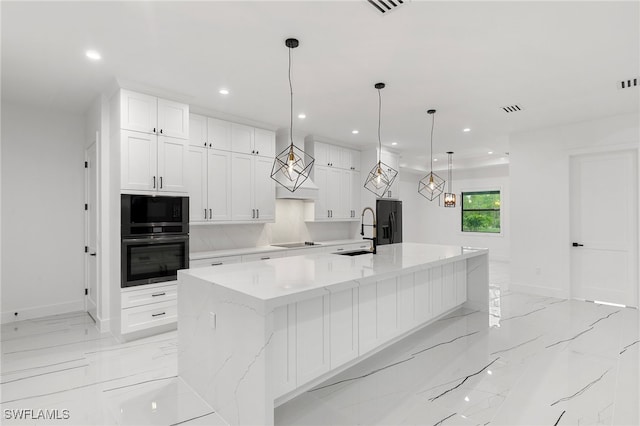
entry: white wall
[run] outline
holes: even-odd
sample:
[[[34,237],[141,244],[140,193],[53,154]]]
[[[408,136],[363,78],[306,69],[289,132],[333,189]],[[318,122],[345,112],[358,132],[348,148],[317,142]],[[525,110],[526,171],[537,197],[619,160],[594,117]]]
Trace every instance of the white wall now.
[[[17,320],[79,310],[84,308],[84,225],[84,118],[79,115],[12,104],[2,102],[2,142],[3,146],[2,167],[2,322],[15,320],[14,312],[19,312]]]
[[[275,223],[262,224],[206,225],[190,225],[190,252],[196,252],[262,246],[278,243],[310,241],[321,241],[360,238],[356,229],[359,223],[349,222],[304,222],[304,200],[278,199],[276,203],[276,218]]]
[[[501,235],[496,235],[461,232],[461,210],[459,201],[455,208],[444,208],[437,200],[429,201],[417,193],[418,181],[426,174],[403,169],[400,178],[400,197],[403,202],[403,241],[449,245],[480,247],[489,249],[491,260],[509,261],[510,252],[510,235],[509,212],[510,198],[509,165],[501,165],[474,169],[454,170],[452,191],[458,195],[458,202],[461,191],[497,189],[501,190]],[[435,170],[437,175],[446,178],[446,170]]]
[[[570,296],[570,265],[569,166],[570,156],[581,153],[639,146],[640,119],[636,113],[510,135],[511,186],[511,273],[512,289],[532,293],[566,298]]]

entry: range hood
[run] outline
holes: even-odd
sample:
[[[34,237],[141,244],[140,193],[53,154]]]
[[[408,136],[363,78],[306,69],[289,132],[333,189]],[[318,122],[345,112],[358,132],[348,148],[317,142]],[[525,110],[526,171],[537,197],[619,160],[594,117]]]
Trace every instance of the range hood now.
[[[311,178],[308,178],[293,192],[277,183],[276,186],[276,198],[279,199],[317,200],[319,196],[318,193],[319,189],[313,182]],[[290,145],[289,129],[278,129],[276,132],[276,153],[280,152]],[[296,146],[306,151],[307,151],[307,147],[304,146],[304,137],[294,134],[293,139]],[[293,184],[289,187],[293,189]]]

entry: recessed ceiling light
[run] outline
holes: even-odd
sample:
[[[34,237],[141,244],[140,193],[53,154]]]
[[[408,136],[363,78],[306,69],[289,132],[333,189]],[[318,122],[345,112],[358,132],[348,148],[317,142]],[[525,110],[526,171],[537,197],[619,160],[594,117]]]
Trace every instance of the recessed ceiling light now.
[[[354,130],[356,129],[352,130],[352,134],[358,134],[359,132],[359,130]]]
[[[223,95],[227,95],[229,94],[229,90],[224,88],[223,88],[219,90],[219,93]]]
[[[100,53],[94,50],[89,50],[85,53],[88,58],[92,60],[96,60],[96,61],[101,59],[101,57]]]
[[[488,151],[489,156],[490,155],[493,154],[493,151]]]
[[[399,144],[397,142],[393,142],[392,141],[391,145],[395,146]]]
[[[469,132],[472,130],[469,128],[465,128],[464,127],[463,132]]]
[[[304,119],[306,118],[306,114],[302,113],[301,112],[298,116],[299,119]]]
[[[434,158],[433,161],[436,162],[439,160],[436,158]]]

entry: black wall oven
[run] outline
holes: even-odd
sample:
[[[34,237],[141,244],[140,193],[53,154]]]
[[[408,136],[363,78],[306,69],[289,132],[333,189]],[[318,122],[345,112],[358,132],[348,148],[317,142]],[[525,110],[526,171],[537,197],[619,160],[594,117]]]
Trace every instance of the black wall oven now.
[[[121,199],[122,206],[121,222],[122,227],[121,258],[122,268],[121,287],[128,287],[175,280],[177,279],[177,270],[189,268],[188,254],[189,250],[188,219],[189,215],[188,206],[188,197],[157,196],[122,194]]]

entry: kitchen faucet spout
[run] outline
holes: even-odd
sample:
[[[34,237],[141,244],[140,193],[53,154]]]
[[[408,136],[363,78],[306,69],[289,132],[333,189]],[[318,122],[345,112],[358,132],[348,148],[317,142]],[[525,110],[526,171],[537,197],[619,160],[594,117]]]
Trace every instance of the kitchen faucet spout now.
[[[377,246],[376,242],[377,238],[377,230],[376,232],[377,224],[374,210],[370,207],[365,207],[362,212],[361,217],[361,234],[363,237],[363,239],[372,240],[372,253],[375,254],[377,253]],[[367,210],[371,211],[372,217],[372,225],[364,225],[364,216]],[[364,226],[370,226],[373,228],[372,233],[372,238],[368,238],[364,237]]]

